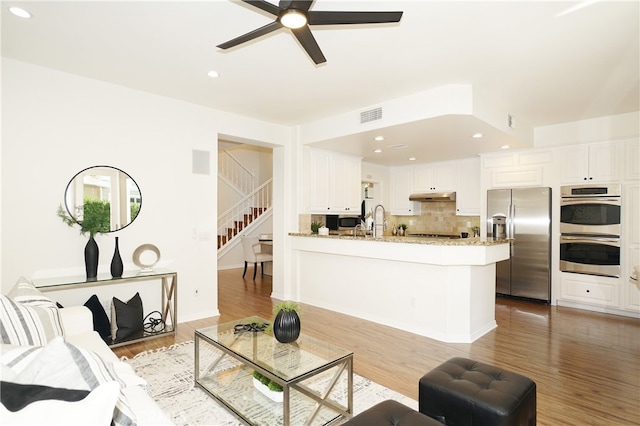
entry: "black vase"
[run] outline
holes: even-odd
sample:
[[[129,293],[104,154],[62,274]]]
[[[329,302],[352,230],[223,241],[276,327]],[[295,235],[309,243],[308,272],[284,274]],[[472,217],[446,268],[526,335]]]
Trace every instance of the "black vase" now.
[[[300,319],[296,311],[288,311],[280,310],[276,316],[273,326],[274,335],[277,340],[282,343],[292,343],[299,337],[301,326]]]
[[[119,237],[115,237],[115,249],[110,268],[111,274],[113,278],[118,278],[122,277],[123,271],[123,264],[122,259],[120,255],[119,248]]]
[[[92,234],[85,247],[84,253],[85,259],[86,277],[88,281],[96,280],[97,276],[98,263],[99,253],[99,249],[97,244]]]

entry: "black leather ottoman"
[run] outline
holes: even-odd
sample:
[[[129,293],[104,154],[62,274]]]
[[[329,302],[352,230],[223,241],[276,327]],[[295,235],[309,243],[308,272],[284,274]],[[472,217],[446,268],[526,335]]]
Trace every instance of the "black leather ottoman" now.
[[[443,426],[441,423],[402,404],[394,400],[386,400],[362,412],[341,425],[344,426]]]
[[[452,358],[425,375],[419,380],[419,411],[447,425],[500,426],[532,426],[536,424],[536,384],[527,377],[492,366],[464,358]]]

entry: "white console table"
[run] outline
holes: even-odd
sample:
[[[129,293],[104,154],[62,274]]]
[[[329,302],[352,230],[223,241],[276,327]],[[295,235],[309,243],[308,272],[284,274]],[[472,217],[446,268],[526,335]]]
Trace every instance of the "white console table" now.
[[[161,284],[161,309],[162,319],[165,323],[165,328],[162,332],[154,333],[147,333],[142,337],[124,341],[113,344],[112,347],[125,345],[144,340],[170,335],[175,335],[177,326],[177,273],[172,271],[161,269],[156,269],[152,271],[143,273],[139,271],[125,271],[122,277],[118,278],[114,278],[109,274],[99,274],[96,280],[87,281],[85,275],[79,276],[56,277],[33,280],[33,284],[42,292],[50,292],[92,287],[97,287],[145,281],[155,281]]]

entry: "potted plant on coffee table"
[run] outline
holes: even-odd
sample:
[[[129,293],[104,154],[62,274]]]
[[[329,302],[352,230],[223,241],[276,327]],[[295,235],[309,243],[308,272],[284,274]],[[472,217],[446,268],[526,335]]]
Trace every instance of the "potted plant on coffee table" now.
[[[283,402],[283,390],[282,386],[275,382],[271,380],[257,371],[252,372],[253,379],[253,383],[255,388],[264,395],[270,399],[275,402]]]
[[[299,305],[295,302],[291,301],[284,301],[274,306],[273,311],[275,318],[272,326],[274,335],[277,340],[282,343],[292,343],[298,338],[300,333],[301,323],[298,313],[300,309]]]

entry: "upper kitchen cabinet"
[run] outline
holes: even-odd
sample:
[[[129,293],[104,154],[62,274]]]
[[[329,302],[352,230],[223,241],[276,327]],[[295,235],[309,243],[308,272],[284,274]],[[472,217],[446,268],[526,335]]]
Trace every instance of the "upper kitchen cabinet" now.
[[[561,170],[561,183],[594,183],[616,181],[620,180],[621,156],[621,143],[606,142],[604,143],[599,143],[564,147],[559,149],[560,160],[562,165]]]
[[[311,213],[326,214],[360,214],[361,158],[318,149],[310,149],[311,174],[310,197],[310,207]]]
[[[480,158],[473,158],[459,161],[457,171],[456,202],[456,215],[465,216],[479,216],[481,207]]]
[[[393,167],[390,171],[390,213],[393,215],[409,216],[414,215],[420,215],[421,211],[421,206],[419,202],[414,202],[409,200],[410,194],[415,191],[416,171],[414,166],[403,166],[401,167]]]
[[[431,192],[429,191],[440,192],[455,191],[457,174],[457,163],[453,162],[444,162],[442,163],[434,163],[415,166],[415,185],[414,190],[417,192]]]
[[[640,180],[640,140],[636,138],[625,142],[625,153],[624,157],[626,162],[625,171],[627,181],[628,180]]]

